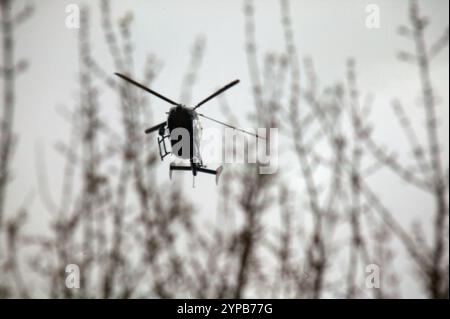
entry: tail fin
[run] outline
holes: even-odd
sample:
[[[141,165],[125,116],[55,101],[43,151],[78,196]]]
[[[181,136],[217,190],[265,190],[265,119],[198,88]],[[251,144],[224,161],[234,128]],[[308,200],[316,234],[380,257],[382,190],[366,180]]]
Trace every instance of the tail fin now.
[[[223,166],[222,165],[220,166],[216,169],[216,185],[218,185],[219,179],[221,174],[223,170]]]

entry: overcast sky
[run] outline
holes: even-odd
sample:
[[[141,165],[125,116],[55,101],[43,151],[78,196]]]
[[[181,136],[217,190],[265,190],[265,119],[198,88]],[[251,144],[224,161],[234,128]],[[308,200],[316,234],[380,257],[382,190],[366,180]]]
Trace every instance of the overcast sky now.
[[[421,109],[416,107],[418,87],[417,71],[410,65],[399,63],[395,56],[399,49],[412,49],[411,44],[395,32],[399,24],[406,24],[408,15],[407,1],[315,0],[291,1],[295,38],[300,55],[310,55],[314,60],[321,83],[325,85],[344,79],[346,59],[354,56],[357,60],[359,82],[364,91],[375,94],[376,98],[372,121],[383,124],[383,131],[376,134],[378,138],[401,151],[405,149],[388,103],[394,96],[404,100],[408,112],[420,126]],[[55,142],[68,136],[68,126],[55,111],[58,105],[73,106],[77,97],[77,30],[65,28],[66,6],[73,3],[92,7],[92,46],[96,57],[107,57],[101,61],[105,69],[115,72],[105,47],[99,20],[99,7],[95,1],[36,0],[34,15],[17,30],[16,50],[18,58],[27,58],[30,63],[29,70],[18,78],[15,130],[19,136],[18,144],[13,163],[13,181],[7,197],[7,206],[13,213],[27,193],[37,189],[35,152],[37,144],[42,146],[49,169],[50,189],[56,193],[60,186],[62,167],[61,159],[52,148]],[[163,62],[163,67],[152,87],[175,99],[180,96],[181,83],[189,62],[191,48],[196,37],[202,34],[206,39],[206,51],[192,98],[194,103],[218,87],[236,78],[242,82],[227,93],[228,102],[243,117],[251,108],[252,102],[244,46],[244,28],[243,1],[196,0],[184,1],[133,0],[129,1],[112,1],[112,9],[116,22],[128,9],[133,13],[132,35],[134,40],[137,66],[142,66],[146,54],[152,53]],[[283,36],[280,24],[280,8],[277,0],[256,1],[257,44],[259,52],[280,52],[284,50]],[[397,217],[407,225],[414,218],[431,209],[431,202],[423,196],[410,197],[414,193],[400,184],[393,186],[381,177],[375,182],[387,190],[383,198],[401,212]],[[441,101],[440,116],[443,127],[439,136],[446,142],[445,159],[448,167],[448,50],[446,49],[433,63],[433,79]],[[196,206],[205,214],[216,211],[216,189],[210,176],[200,176],[197,180],[197,188],[192,190],[190,178],[186,178],[186,192],[193,197]],[[448,1],[444,0],[420,1],[423,12],[431,18],[432,24],[428,31],[430,41],[436,39],[448,24]],[[380,29],[369,29],[365,26],[366,4],[377,4],[380,9]],[[42,204],[37,199],[33,205],[32,225],[36,230],[45,224],[46,214]],[[155,124],[164,119],[165,104],[152,100]],[[212,117],[223,118],[217,102],[212,102],[202,111]],[[417,286],[410,280],[404,286],[404,296],[418,296]],[[164,162],[157,168],[162,177],[168,179],[168,163]],[[16,11],[29,1],[14,1]],[[110,105],[102,105],[102,113],[108,117]],[[292,166],[280,169],[285,173],[297,168]],[[204,126],[213,125],[205,122]],[[411,272],[411,267],[404,270]]]

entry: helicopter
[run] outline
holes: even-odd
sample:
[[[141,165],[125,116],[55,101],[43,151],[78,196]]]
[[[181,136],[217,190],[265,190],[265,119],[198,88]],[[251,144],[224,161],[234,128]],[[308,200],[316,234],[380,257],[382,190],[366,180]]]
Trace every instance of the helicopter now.
[[[169,177],[172,178],[172,171],[192,171],[193,177],[197,176],[197,172],[215,175],[217,185],[223,168],[223,166],[219,166],[216,170],[209,169],[203,164],[200,152],[200,141],[201,125],[198,117],[202,117],[238,131],[254,136],[258,138],[263,138],[255,134],[244,130],[223,122],[214,119],[196,111],[199,107],[240,82],[238,79],[231,82],[207,97],[198,103],[193,107],[189,107],[176,102],[151,89],[123,74],[119,73],[113,73],[126,81],[159,98],[174,106],[169,109],[167,120],[146,129],[144,133],[149,134],[158,131],[158,144],[161,161],[168,155],[172,154],[184,160],[189,160],[190,165],[177,165],[173,163],[170,164]],[[183,135],[177,139],[173,138],[178,129],[184,130],[189,136],[188,140],[183,140]],[[170,140],[171,152],[167,150],[166,140]],[[182,151],[188,149],[188,152]],[[181,148],[179,144],[181,141]]]

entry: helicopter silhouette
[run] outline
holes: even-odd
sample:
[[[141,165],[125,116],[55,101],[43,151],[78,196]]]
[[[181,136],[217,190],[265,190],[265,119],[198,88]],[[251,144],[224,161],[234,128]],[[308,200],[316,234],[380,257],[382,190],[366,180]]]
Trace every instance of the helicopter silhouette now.
[[[235,80],[226,85],[201,101],[191,108],[176,102],[162,95],[139,83],[127,76],[119,73],[114,73],[115,75],[153,95],[156,96],[174,106],[169,110],[167,120],[151,127],[145,130],[146,135],[158,131],[159,134],[158,139],[159,152],[162,162],[167,155],[172,154],[182,159],[189,160],[191,165],[180,165],[170,164],[169,176],[172,177],[172,171],[192,171],[194,178],[198,172],[216,175],[216,185],[224,166],[220,166],[215,170],[209,169],[203,164],[200,153],[200,139],[201,125],[198,117],[202,117],[238,131],[260,138],[258,135],[214,119],[195,111],[201,106],[230,88],[239,83],[239,80]],[[189,134],[189,138],[183,140],[183,135],[178,135],[180,129]],[[167,151],[166,140],[170,141],[172,152]],[[174,135],[179,137],[174,139]]]

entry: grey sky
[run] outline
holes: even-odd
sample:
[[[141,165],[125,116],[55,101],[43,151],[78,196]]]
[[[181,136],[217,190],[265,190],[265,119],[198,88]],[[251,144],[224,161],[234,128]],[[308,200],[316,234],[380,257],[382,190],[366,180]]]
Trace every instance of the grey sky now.
[[[402,152],[406,150],[389,104],[393,97],[400,97],[418,127],[423,126],[421,109],[417,106],[417,97],[410,92],[418,92],[417,70],[410,65],[398,61],[395,56],[399,49],[412,49],[409,42],[396,33],[397,26],[407,22],[407,1],[311,0],[295,1],[291,1],[296,44],[301,55],[310,55],[314,60],[320,82],[325,85],[342,80],[345,74],[345,62],[348,57],[356,57],[359,81],[362,91],[376,95],[372,121],[381,125],[376,127],[376,137]],[[52,149],[55,142],[68,136],[68,126],[55,111],[58,105],[73,106],[77,97],[77,31],[65,28],[65,6],[72,3],[93,7],[91,25],[93,54],[97,57],[106,56],[101,62],[105,70],[115,71],[106,49],[98,20],[99,8],[96,1],[72,1],[36,0],[34,16],[17,30],[16,50],[18,58],[27,58],[30,63],[29,70],[18,78],[15,130],[19,136],[18,146],[13,161],[13,181],[7,197],[7,208],[13,213],[27,193],[37,189],[35,151],[37,143],[44,146],[51,190],[57,194],[60,187],[62,167],[61,157]],[[146,54],[151,53],[163,62],[163,67],[152,87],[177,100],[180,95],[180,86],[189,62],[191,48],[196,37],[202,34],[206,39],[206,51],[192,98],[195,103],[218,87],[236,78],[242,82],[227,93],[228,102],[242,116],[251,109],[252,102],[244,46],[243,1],[194,0],[186,1],[133,0],[129,1],[112,1],[113,14],[117,20],[129,9],[133,13],[132,35],[134,39],[136,66],[142,66]],[[275,0],[256,1],[257,44],[259,53],[270,52],[282,52],[284,48],[280,19],[279,3]],[[386,185],[386,181],[392,177],[387,174],[382,174],[373,182],[385,190],[383,199],[399,211],[398,219],[407,224],[415,217],[423,218],[423,212],[431,209],[429,198],[414,196],[414,192],[400,183]],[[446,142],[445,161],[448,167],[448,80],[449,70],[447,48],[436,60],[433,70],[433,79],[441,100],[440,116],[443,126],[440,136]],[[211,214],[216,210],[217,198],[213,179],[208,176],[199,176],[196,189],[192,189],[190,176],[185,178],[185,188],[203,214]],[[442,0],[420,1],[423,12],[431,17],[432,24],[429,30],[429,41],[436,39],[448,24],[448,1]],[[365,8],[370,2],[380,6],[381,29],[367,29],[364,22],[367,15]],[[43,229],[47,215],[40,200],[36,199],[33,205],[31,229]],[[156,124],[164,119],[165,104],[149,96]],[[101,112],[113,122],[117,119],[114,110],[116,106],[107,104],[109,92],[105,91]],[[219,119],[223,118],[216,101],[205,106],[204,113]],[[418,296],[417,287],[413,282],[403,283],[404,296]],[[162,179],[168,179],[168,162],[163,162],[157,170]],[[285,173],[298,168],[293,166],[280,169]],[[26,1],[17,1],[14,8],[19,9]],[[411,272],[411,265],[405,265],[405,272]],[[216,125],[205,121],[203,126]],[[154,144],[156,136],[148,140]]]

